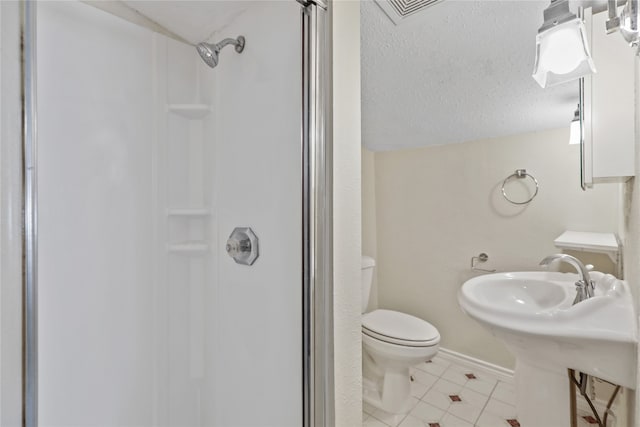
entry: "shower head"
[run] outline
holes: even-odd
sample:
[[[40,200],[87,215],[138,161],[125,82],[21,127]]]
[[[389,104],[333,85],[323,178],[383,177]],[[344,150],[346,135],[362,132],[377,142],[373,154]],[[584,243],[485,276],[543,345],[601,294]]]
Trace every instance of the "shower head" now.
[[[245,38],[239,35],[237,39],[227,38],[216,44],[212,44],[203,42],[196,45],[196,48],[201,57],[207,65],[213,68],[219,63],[219,54],[222,48],[228,45],[234,45],[236,53],[240,53],[243,51],[245,44]]]

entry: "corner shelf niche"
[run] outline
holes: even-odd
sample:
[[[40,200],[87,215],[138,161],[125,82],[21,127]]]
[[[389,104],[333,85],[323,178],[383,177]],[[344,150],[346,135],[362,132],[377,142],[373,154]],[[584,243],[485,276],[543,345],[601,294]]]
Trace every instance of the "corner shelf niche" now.
[[[204,118],[211,113],[212,109],[210,105],[204,104],[167,104],[167,111],[178,115],[184,118],[192,120],[196,120]]]

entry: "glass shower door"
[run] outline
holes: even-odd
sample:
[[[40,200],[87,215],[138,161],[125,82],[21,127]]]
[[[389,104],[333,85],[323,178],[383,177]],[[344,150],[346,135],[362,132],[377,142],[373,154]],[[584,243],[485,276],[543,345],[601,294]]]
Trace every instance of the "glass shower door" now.
[[[302,23],[301,5],[295,2],[245,2],[211,38],[246,36],[244,52],[223,51],[216,69],[209,68],[190,45],[173,40],[81,2],[39,2],[37,11],[38,167],[38,309],[39,423],[43,426],[213,426],[248,425],[299,426],[303,418],[303,268]],[[225,252],[228,237],[236,227],[251,227],[259,240],[259,257],[252,266],[238,264]]]

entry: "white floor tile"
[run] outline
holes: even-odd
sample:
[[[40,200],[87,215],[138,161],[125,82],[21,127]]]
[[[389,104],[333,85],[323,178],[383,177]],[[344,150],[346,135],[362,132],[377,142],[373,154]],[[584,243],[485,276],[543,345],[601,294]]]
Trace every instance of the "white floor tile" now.
[[[483,409],[489,398],[488,396],[469,389],[464,387],[459,393],[460,396],[463,402],[466,402],[478,407],[481,409]]]
[[[433,375],[440,376],[450,365],[451,363],[436,356],[429,362],[421,364],[415,367],[421,370],[429,373]]]
[[[432,362],[430,361],[428,362],[423,362],[417,365],[416,365],[410,369],[411,373],[416,369],[427,372],[426,370],[426,366],[432,364]]]
[[[397,414],[391,414],[384,411],[380,409],[378,409],[370,416],[382,422],[386,425],[392,427],[397,427],[403,420],[406,416],[406,414],[399,415]]]
[[[430,363],[423,363],[409,370],[414,379],[411,385],[411,398],[409,415],[392,415],[366,404],[363,405],[363,427],[429,427],[429,423],[438,423],[442,427],[510,427],[506,419],[517,418],[515,409],[516,397],[515,387],[512,383],[501,381],[489,374],[476,372],[472,369],[448,361],[436,355]],[[458,395],[462,401],[456,403],[450,399],[451,395]],[[591,427],[584,423],[579,418],[579,427]],[[473,374],[476,378],[468,378],[466,374]]]
[[[423,396],[422,401],[429,404],[446,411],[452,403],[450,396],[459,394],[463,387],[461,385],[453,383],[443,379],[439,379],[425,395]]]
[[[415,370],[413,376],[415,380],[416,381],[428,387],[431,387],[438,379],[438,377],[432,374],[419,370]]]
[[[368,419],[363,422],[363,427],[388,427],[387,425],[373,417],[369,417]]]
[[[506,421],[506,419],[494,414],[484,411],[476,422],[476,427],[509,427],[509,425]]]
[[[513,406],[495,399],[490,398],[484,409],[484,412],[488,412],[506,419],[509,418],[517,418],[516,410],[515,406]]]
[[[491,398],[494,398],[511,405],[516,405],[516,390],[514,385],[500,381],[499,381],[496,386],[492,394],[491,393]]]
[[[468,379],[465,375],[465,372],[459,366],[455,365],[451,365],[441,376],[441,378],[457,384],[463,385],[463,386],[467,383]]]
[[[439,391],[431,389],[423,396],[422,400],[423,402],[436,407],[445,411],[450,407],[451,401],[448,395]]]
[[[441,378],[434,384],[431,390],[433,390],[450,395],[454,395],[459,393],[463,388],[463,386],[449,381]]]
[[[426,423],[413,416],[409,415],[404,420],[398,427],[429,427],[429,424]]]
[[[428,424],[429,422],[433,423],[438,422],[444,415],[446,412],[432,405],[430,405],[424,402],[419,402],[409,415],[423,421]]]
[[[447,412],[459,418],[472,424],[474,424],[480,415],[482,411],[482,406],[477,406],[467,402],[453,402],[449,407]]]
[[[435,363],[447,367],[451,365],[451,362],[448,360],[442,357],[442,356],[438,354],[432,358],[432,363]]]
[[[411,384],[411,395],[416,398],[421,399],[426,393],[430,387],[417,381],[413,381]]]
[[[411,412],[416,405],[422,401],[418,398],[411,396],[413,397],[410,397],[408,406],[406,412],[407,413]]]
[[[495,388],[497,384],[497,379],[483,374],[478,374],[474,372],[474,375],[477,377],[474,379],[469,379],[465,385],[465,387],[488,396],[492,393]]]
[[[421,420],[410,415],[408,415],[399,426],[400,427],[428,427],[428,424],[426,424],[422,421]]]
[[[440,422],[440,426],[443,427],[473,427],[473,424],[456,417],[456,416],[450,414],[446,414],[442,419]]]
[[[447,368],[447,367],[439,365],[434,364],[432,363],[433,364],[428,364],[420,365],[419,369],[436,376],[441,376]]]

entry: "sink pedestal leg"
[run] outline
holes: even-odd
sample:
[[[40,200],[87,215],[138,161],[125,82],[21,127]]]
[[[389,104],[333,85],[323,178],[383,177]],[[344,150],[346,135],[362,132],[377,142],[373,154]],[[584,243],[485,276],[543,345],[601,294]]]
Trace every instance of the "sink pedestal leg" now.
[[[570,412],[569,383],[566,368],[541,365],[522,357],[517,357],[515,376],[517,395],[517,402],[516,406],[518,419],[522,427],[548,427],[553,426],[561,427],[570,426]]]

